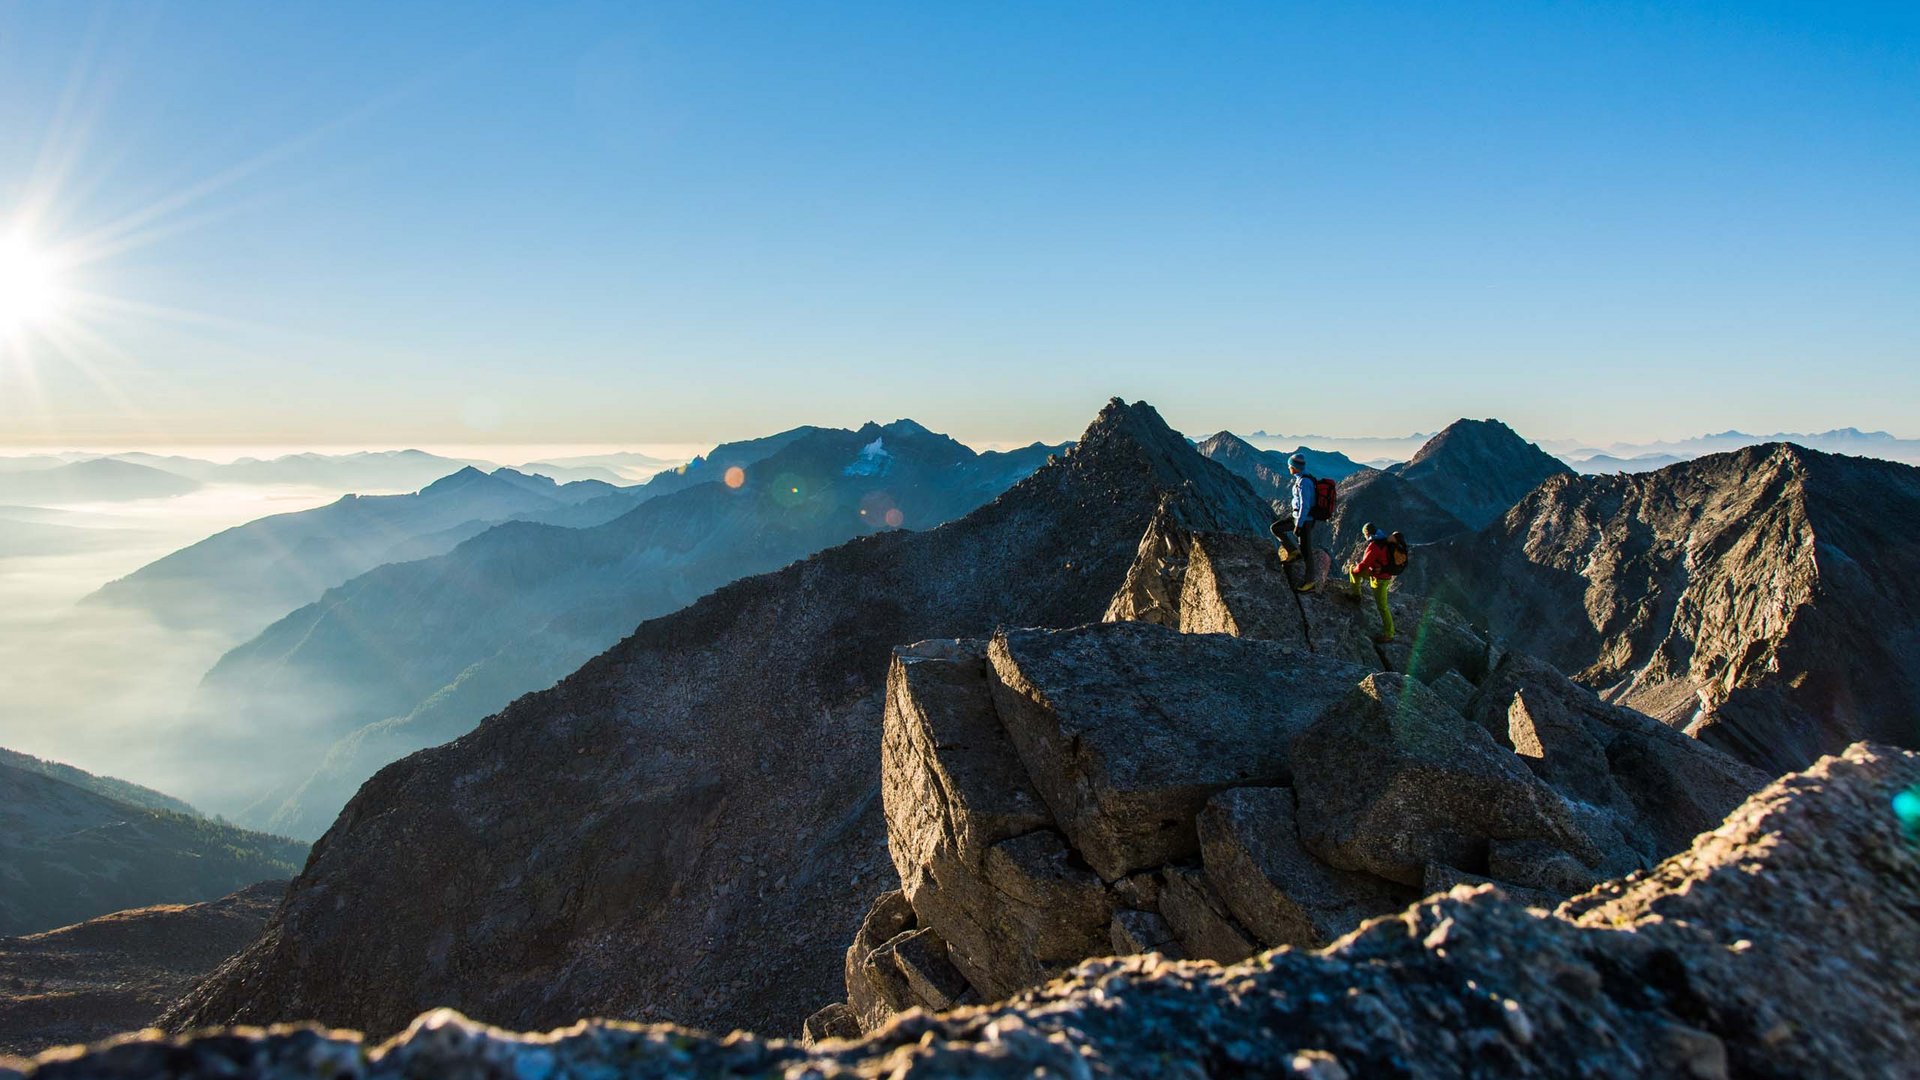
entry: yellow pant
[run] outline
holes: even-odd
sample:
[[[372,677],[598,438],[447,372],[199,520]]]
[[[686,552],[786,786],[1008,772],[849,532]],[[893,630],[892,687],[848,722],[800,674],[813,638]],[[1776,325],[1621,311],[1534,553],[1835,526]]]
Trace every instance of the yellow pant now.
[[[1388,637],[1392,637],[1396,634],[1388,597],[1391,579],[1362,577],[1359,573],[1350,572],[1349,578],[1356,597],[1360,596],[1364,588],[1370,588],[1374,595],[1377,609],[1382,621],[1384,634]]]

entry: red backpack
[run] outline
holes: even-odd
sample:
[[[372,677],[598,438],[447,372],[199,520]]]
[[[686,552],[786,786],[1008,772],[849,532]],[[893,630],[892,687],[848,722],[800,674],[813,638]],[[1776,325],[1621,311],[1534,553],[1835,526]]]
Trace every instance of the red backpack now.
[[[1326,478],[1315,478],[1313,489],[1313,502],[1308,516],[1314,521],[1327,521],[1333,517],[1338,501],[1337,487],[1334,480]]]

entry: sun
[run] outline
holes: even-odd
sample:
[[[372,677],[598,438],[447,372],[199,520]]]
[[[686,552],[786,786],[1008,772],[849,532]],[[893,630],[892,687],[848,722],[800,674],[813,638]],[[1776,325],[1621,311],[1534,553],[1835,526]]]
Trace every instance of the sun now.
[[[21,237],[0,235],[0,336],[7,336],[52,322],[61,315],[66,299],[62,268],[59,260]]]

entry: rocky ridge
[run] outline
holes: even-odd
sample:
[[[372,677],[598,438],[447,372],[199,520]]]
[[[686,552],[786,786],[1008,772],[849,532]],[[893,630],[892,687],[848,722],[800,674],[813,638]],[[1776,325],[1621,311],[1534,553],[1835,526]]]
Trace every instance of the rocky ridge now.
[[[1862,738],[1920,747],[1912,703],[1920,699],[1920,581],[1920,468],[1775,444],[1706,457],[1647,474],[1551,478],[1487,531],[1424,553],[1408,573],[1414,586],[1447,597],[1517,649],[1539,656],[1616,701],[1660,718],[1773,773],[1799,767]]]
[[[30,1055],[55,1046],[87,1043],[146,1027],[199,979],[255,938],[278,903],[286,881],[258,883],[222,898],[195,904],[168,904],[117,912],[40,934],[0,939],[0,1054]]]
[[[147,1080],[244,1075],[280,1080],[453,1076],[523,1080],[528,1077],[1079,1077],[1277,1075],[1321,1078],[1606,1075],[1679,1077],[1904,1076],[1920,1049],[1920,847],[1887,810],[1895,794],[1920,784],[1920,754],[1862,744],[1766,787],[1715,829],[1652,871],[1588,893],[1552,913],[1523,907],[1490,886],[1460,886],[1363,926],[1320,952],[1286,947],[1230,967],[1151,954],[1089,961],[1045,986],[999,1003],[938,1014],[913,1010],[858,1040],[828,1040],[812,1047],[736,1034],[722,1038],[677,1027],[588,1022],[540,1036],[489,1030],[446,1011],[425,1016],[395,1041],[371,1050],[353,1034],[292,1028],[168,1038],[140,1035],[78,1055],[51,1056],[14,1065],[29,1080]]]
[[[903,1011],[1001,999],[1093,956],[1151,951],[1232,963],[1270,946],[1321,947],[1359,925],[1459,883],[1497,880],[1510,894],[1549,905],[1674,853],[1765,782],[1765,776],[1646,717],[1605,703],[1539,662],[1491,646],[1443,606],[1399,595],[1408,644],[1376,647],[1362,609],[1335,596],[1302,599],[1282,587],[1271,550],[1252,538],[1187,530],[1158,517],[1104,623],[1068,630],[1004,630],[985,641],[926,642],[899,650],[889,675],[881,767],[890,850],[902,888],[875,901],[845,958],[847,998],[809,1018],[811,1037],[872,1031]]]

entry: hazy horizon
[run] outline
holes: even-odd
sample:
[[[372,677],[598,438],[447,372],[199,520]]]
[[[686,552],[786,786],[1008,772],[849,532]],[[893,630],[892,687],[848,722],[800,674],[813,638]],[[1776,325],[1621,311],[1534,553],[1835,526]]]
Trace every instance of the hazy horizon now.
[[[63,455],[109,455],[135,453],[184,456],[221,464],[244,458],[269,459],[301,453],[338,454],[419,451],[446,458],[484,460],[507,466],[552,459],[632,452],[671,462],[683,462],[727,442],[756,438],[811,423],[799,421],[780,428],[732,433],[705,441],[681,443],[634,442],[438,443],[427,440],[386,440],[260,444],[130,441],[122,443],[0,443],[0,458]],[[1851,429],[1866,435],[1886,435],[1905,441],[1920,441],[1920,435],[1900,430],[1877,430],[1858,425],[1788,430],[1763,430],[1736,426],[1732,428],[1698,429],[1640,439],[1570,435],[1516,429],[1520,435],[1549,449],[1589,448],[1604,451],[1611,446],[1674,443],[1737,432],[1747,436],[1816,435]],[[1460,419],[1503,419],[1496,417],[1455,417],[1408,431],[1298,431],[1276,427],[1236,429],[1220,427],[1181,429],[1190,438],[1201,439],[1223,430],[1248,438],[1261,431],[1273,438],[1321,438],[1330,442],[1403,441],[1429,437]],[[1052,444],[1076,439],[1081,430],[1007,441],[984,439],[929,426],[978,451],[1005,450],[1041,443]],[[869,421],[883,424],[900,419],[920,420],[916,416],[872,417],[843,425],[852,430]]]

